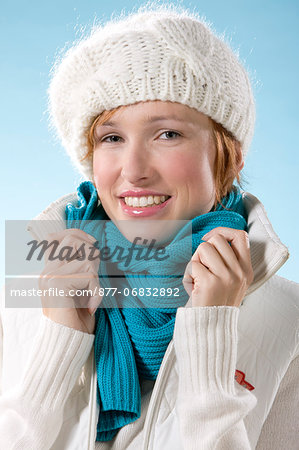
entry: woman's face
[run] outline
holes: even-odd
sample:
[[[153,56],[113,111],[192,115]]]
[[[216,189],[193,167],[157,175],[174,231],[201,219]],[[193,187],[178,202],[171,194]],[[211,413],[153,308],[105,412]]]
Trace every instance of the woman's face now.
[[[97,125],[95,131],[96,144],[94,152],[93,163],[94,182],[103,206],[110,219],[114,221],[129,219],[138,221],[146,219],[187,220],[208,212],[214,204],[215,194],[213,170],[216,151],[212,136],[212,123],[208,117],[192,108],[178,103],[158,101],[147,101],[124,107],[116,111],[110,119],[102,125]]]

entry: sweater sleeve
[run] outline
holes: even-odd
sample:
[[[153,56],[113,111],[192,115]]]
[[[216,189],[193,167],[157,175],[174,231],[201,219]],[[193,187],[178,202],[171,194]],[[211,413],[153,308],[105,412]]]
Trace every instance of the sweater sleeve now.
[[[4,393],[0,398],[0,450],[45,450],[49,449],[55,440],[62,425],[64,405],[81,372],[82,368],[88,357],[94,341],[94,336],[59,324],[43,316],[40,325],[24,374],[17,386]]]
[[[174,334],[174,345],[178,363],[179,379],[177,409],[183,446],[184,449],[193,450],[220,450],[224,449],[237,450],[251,449],[243,419],[256,404],[256,397],[249,391],[237,384],[234,377],[236,368],[237,344],[237,324],[239,313],[239,308],[226,306],[178,308],[176,318]]]

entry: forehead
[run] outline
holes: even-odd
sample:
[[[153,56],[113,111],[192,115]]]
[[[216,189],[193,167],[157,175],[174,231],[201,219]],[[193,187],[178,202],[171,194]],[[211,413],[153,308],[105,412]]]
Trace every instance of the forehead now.
[[[186,105],[175,102],[155,100],[153,101],[140,102],[130,105],[118,107],[111,115],[111,111],[105,111],[102,115],[101,125],[113,126],[123,121],[129,120],[130,122],[138,120],[140,122],[145,124],[151,122],[170,120],[181,122],[186,122],[210,126],[210,120],[208,116]]]

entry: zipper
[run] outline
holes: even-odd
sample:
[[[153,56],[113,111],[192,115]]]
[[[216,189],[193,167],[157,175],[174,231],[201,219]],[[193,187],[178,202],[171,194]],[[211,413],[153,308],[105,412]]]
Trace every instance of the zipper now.
[[[171,340],[168,346],[161,364],[157,379],[155,383],[150,402],[144,426],[144,434],[142,450],[148,450],[151,438],[151,430],[156,417],[163,394],[165,385],[175,356],[173,339]],[[97,420],[98,416],[97,401],[97,375],[95,371],[95,364],[94,355],[93,353],[91,362],[92,366],[91,383],[89,403],[89,411],[90,411],[88,423],[89,430],[88,437],[87,450],[94,450],[95,446]]]
[[[170,371],[173,365],[175,358],[175,354],[174,343],[173,338],[169,344],[162,361],[158,375],[154,387],[145,421],[144,428],[144,436],[143,441],[142,450],[150,450],[153,448],[153,444],[152,440],[153,434],[152,435],[153,424],[156,423],[156,419],[159,408],[164,392],[164,388],[169,376]],[[190,298],[185,307],[191,307]]]
[[[90,415],[89,413],[88,427],[89,425],[88,439],[87,450],[94,450],[95,446],[96,437],[97,423],[98,416],[97,401],[97,375],[95,367],[95,362],[94,353],[93,349],[92,349],[91,374],[90,388],[89,409]]]
[[[168,346],[161,364],[157,379],[155,383],[150,402],[144,426],[144,434],[142,450],[148,450],[151,437],[151,430],[158,411],[159,407],[164,391],[164,387],[175,356],[173,339],[171,340]],[[95,446],[97,421],[98,417],[97,400],[97,375],[95,369],[95,364],[94,355],[93,353],[91,364],[92,365],[91,384],[89,400],[89,417],[88,424],[89,430],[88,437],[87,450],[94,450]]]
[[[150,450],[152,447],[152,435],[151,431],[156,418],[157,414],[164,391],[164,387],[167,381],[171,367],[175,357],[174,346],[173,340],[171,340],[166,351],[162,362],[160,368],[152,394],[145,421],[144,428],[144,436],[143,441],[142,450]]]

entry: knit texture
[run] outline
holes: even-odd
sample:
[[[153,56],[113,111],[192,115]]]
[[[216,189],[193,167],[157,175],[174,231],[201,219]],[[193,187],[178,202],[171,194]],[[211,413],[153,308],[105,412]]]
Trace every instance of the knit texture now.
[[[180,298],[169,297],[167,307],[147,307],[161,304],[166,298],[153,297],[149,298],[132,296],[130,306],[125,308],[109,307],[102,303],[96,314],[97,322],[95,336],[95,355],[98,377],[98,400],[100,404],[100,412],[97,430],[97,441],[107,441],[112,439],[120,428],[140,417],[141,400],[140,387],[140,378],[156,380],[163,357],[173,334],[177,308],[184,305],[189,298],[182,288],[182,279],[168,277],[159,281],[160,286],[180,286]],[[78,189],[78,206],[68,204],[66,208],[67,228],[79,228],[92,235],[98,240],[100,248],[117,244],[124,248],[128,247],[132,244],[124,238],[111,221],[102,221],[108,217],[100,204],[99,207],[96,189],[90,182],[83,182]],[[220,225],[237,229],[246,229],[246,220],[240,191],[235,187],[228,196],[222,199],[222,205],[218,205],[215,211],[199,216],[192,220],[192,254],[202,241],[203,234]],[[130,292],[134,287],[151,286],[151,280],[157,281],[157,275],[165,273],[164,262],[134,260],[128,269],[122,261],[118,261],[116,256],[112,260],[123,277],[123,287],[129,286]],[[177,256],[172,262],[176,264],[183,254],[182,249],[187,245],[182,228],[167,247],[169,254]],[[99,273],[101,287],[111,287],[109,278],[106,278],[105,264],[101,261]],[[114,301],[115,297],[110,298],[104,297],[104,302]]]
[[[87,179],[92,179],[92,156],[81,161],[88,151],[87,142],[87,133],[94,119],[103,111],[142,101],[155,100],[178,102],[193,108],[209,116],[228,130],[241,142],[243,154],[247,152],[253,134],[255,118],[255,109],[253,96],[248,76],[237,56],[222,39],[217,37],[210,27],[196,15],[173,6],[161,6],[160,8],[147,11],[142,10],[125,18],[109,22],[103,26],[95,27],[90,35],[71,48],[55,68],[49,90],[49,106],[52,122],[73,163]]]

